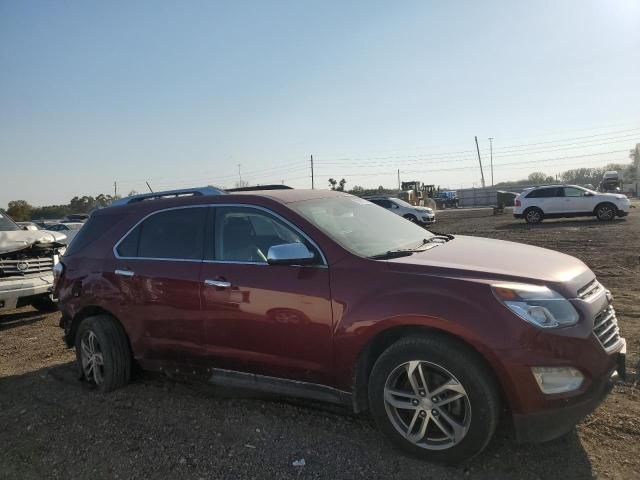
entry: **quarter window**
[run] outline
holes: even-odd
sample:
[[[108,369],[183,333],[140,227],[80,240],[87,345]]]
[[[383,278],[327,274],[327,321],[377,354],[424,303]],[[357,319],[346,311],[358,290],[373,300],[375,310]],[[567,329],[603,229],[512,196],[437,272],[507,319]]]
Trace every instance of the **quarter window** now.
[[[207,208],[201,208],[193,207],[162,211],[151,216],[138,225],[119,245],[117,249],[118,254],[123,257],[153,258],[162,259],[199,260],[203,258],[204,230]]]
[[[565,188],[564,189],[564,196],[567,197],[583,197],[585,193],[585,191],[577,188],[571,187],[567,187]]]

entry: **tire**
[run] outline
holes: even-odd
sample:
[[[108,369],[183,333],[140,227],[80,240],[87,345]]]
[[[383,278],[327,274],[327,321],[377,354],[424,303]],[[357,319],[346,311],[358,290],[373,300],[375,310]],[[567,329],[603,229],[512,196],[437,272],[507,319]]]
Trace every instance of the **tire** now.
[[[536,224],[542,222],[544,218],[544,214],[542,210],[536,207],[532,207],[527,209],[524,213],[524,217],[527,223],[532,224]]]
[[[431,336],[412,336],[401,339],[388,348],[377,360],[370,375],[368,392],[370,409],[377,426],[394,445],[407,454],[427,460],[450,464],[456,464],[468,460],[482,451],[492,438],[498,422],[500,411],[498,388],[493,377],[477,354],[468,347],[452,339],[438,335]],[[415,389],[407,380],[407,369],[412,369],[418,381]],[[423,391],[420,370],[426,379],[427,389]],[[442,385],[448,382],[453,388],[447,388],[437,393]],[[408,429],[414,438],[410,440],[404,432]],[[426,421],[426,435],[421,436]],[[453,428],[451,421],[457,421],[457,427]]]
[[[57,311],[58,309],[57,303],[53,301],[49,295],[45,295],[33,301],[30,305],[40,312],[45,313],[49,313]]]
[[[616,218],[617,212],[615,205],[608,203],[600,203],[595,209],[595,214],[598,220],[603,221],[610,221]]]
[[[413,223],[417,223],[417,217],[413,216],[415,215],[408,214],[403,217],[404,218],[408,220]]]
[[[130,379],[132,362],[128,339],[124,329],[115,319],[108,315],[98,315],[88,317],[81,322],[75,336],[75,346],[77,363],[83,379],[100,392],[109,392],[124,386],[128,383]]]

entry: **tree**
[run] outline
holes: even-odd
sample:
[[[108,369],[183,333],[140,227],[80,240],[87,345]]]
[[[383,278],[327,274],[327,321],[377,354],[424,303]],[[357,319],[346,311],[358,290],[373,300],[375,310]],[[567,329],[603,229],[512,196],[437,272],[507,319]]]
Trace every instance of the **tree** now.
[[[533,184],[537,184],[552,183],[555,179],[551,176],[547,176],[545,173],[541,172],[534,172],[528,175],[528,181]]]
[[[235,182],[235,187],[238,188],[242,188],[247,187],[249,186],[249,182],[245,180],[240,180]]]
[[[328,180],[330,187],[331,190],[340,191],[344,191],[344,188],[347,182],[343,177],[339,182],[332,178]]]
[[[17,200],[8,202],[7,214],[15,221],[26,221],[31,219],[31,215],[33,207],[24,200]]]

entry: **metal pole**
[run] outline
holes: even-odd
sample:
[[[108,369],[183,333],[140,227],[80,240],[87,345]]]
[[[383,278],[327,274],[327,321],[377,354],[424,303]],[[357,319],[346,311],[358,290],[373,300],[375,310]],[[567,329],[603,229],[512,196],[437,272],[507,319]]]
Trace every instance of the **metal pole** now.
[[[118,182],[114,181],[114,197],[117,197],[117,183]]]
[[[242,187],[242,183],[241,170],[241,164],[238,164],[239,181],[239,186]]]
[[[478,143],[477,136],[475,138],[475,142],[476,144],[478,157],[480,168],[481,173],[482,187],[485,188],[485,181],[483,171],[479,149]]]
[[[398,191],[401,191],[401,187],[400,174],[400,169],[397,170],[398,184]]]
[[[494,181],[493,164],[493,160],[492,143],[493,137],[491,137],[489,138],[490,144],[490,155],[491,175],[491,182],[492,186],[494,185]]]
[[[314,189],[314,170],[313,159],[313,155],[310,156],[311,172],[311,184],[312,182],[311,188]]]

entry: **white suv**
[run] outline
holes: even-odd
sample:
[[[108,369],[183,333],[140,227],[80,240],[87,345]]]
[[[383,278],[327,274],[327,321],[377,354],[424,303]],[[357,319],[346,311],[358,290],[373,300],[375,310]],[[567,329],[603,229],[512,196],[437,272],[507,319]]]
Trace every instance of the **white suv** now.
[[[514,218],[523,218],[529,223],[536,224],[547,218],[586,216],[594,216],[603,221],[613,220],[616,216],[620,217],[628,215],[630,206],[630,201],[625,195],[609,193],[601,193],[574,185],[547,185],[524,190],[515,200]]]
[[[393,197],[380,196],[376,197],[370,197],[364,198],[367,200],[391,211],[403,217],[408,220],[421,225],[430,225],[435,223],[435,214],[431,208],[418,206],[414,206],[400,199]]]

